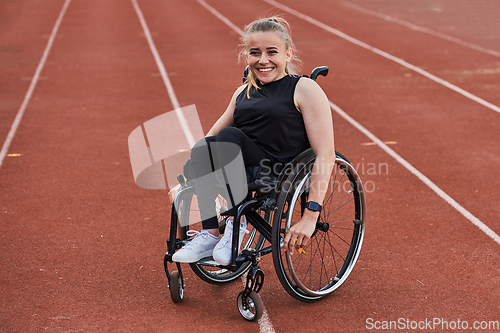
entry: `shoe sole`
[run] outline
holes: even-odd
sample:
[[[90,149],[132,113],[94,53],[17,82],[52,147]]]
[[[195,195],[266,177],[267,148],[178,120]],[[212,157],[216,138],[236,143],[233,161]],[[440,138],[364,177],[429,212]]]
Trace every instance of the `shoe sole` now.
[[[211,251],[206,251],[204,252],[199,256],[193,259],[185,260],[174,260],[173,256],[172,259],[174,262],[185,263],[195,263],[200,260],[212,256],[213,250],[209,250]],[[175,257],[175,254],[174,255]]]

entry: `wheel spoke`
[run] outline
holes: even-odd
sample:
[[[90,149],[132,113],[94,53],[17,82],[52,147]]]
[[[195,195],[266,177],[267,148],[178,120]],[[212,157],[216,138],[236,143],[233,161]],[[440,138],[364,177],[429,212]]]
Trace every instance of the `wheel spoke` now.
[[[349,163],[337,156],[337,164],[332,174],[323,202],[323,209],[318,219],[317,229],[307,245],[302,249],[306,252],[293,257],[284,249],[279,249],[278,256],[274,257],[277,273],[280,281],[290,295],[300,300],[311,301],[320,299],[331,293],[343,283],[351,271],[360,249],[360,242],[362,238],[358,234],[365,232],[362,226],[351,222],[355,217],[363,216],[360,209],[365,207],[363,195],[357,192],[359,188],[353,185],[358,183],[357,174]],[[273,237],[276,242],[276,232],[281,237],[285,236],[288,229],[300,220],[303,212],[301,203],[308,199],[308,195],[313,160],[308,160],[300,172],[290,174],[284,181],[289,185],[286,190],[282,191],[277,201],[278,207],[273,226]]]

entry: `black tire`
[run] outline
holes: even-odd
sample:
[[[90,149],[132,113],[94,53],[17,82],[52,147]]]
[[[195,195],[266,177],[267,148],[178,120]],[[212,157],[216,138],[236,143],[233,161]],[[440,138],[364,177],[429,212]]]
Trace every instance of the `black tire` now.
[[[304,249],[305,253],[299,255],[296,250],[292,257],[281,246],[282,241],[291,225],[299,220],[302,215],[308,195],[311,172],[315,159],[314,155],[311,150],[301,158],[290,171],[280,186],[280,191],[277,201],[277,208],[273,221],[273,260],[278,277],[285,290],[296,299],[306,302],[314,302],[325,298],[341,285],[347,278],[354,266],[360,252],[364,234],[364,226],[366,210],[365,197],[361,180],[352,166],[341,154],[336,153],[336,163],[330,181],[323,205],[323,209],[318,220],[317,228],[308,244]]]
[[[218,285],[229,283],[241,277],[251,266],[250,262],[243,264],[237,271],[233,271],[220,267],[212,260],[201,261],[203,263],[193,263],[189,264],[194,273],[203,280],[208,283]],[[186,232],[191,228],[201,230],[201,223],[197,223],[197,225],[193,225],[191,219],[199,220],[199,211],[195,200],[196,196],[193,189],[192,191],[187,191],[179,201],[178,217],[179,221],[179,230],[181,239],[187,239]],[[247,228],[251,233],[245,237],[242,244],[242,249],[251,248],[261,250],[266,239],[248,224]],[[225,218],[219,216],[220,233],[224,233],[225,223]],[[270,222],[270,213],[262,213],[266,221]]]
[[[252,290],[246,300],[246,302],[243,301],[243,297],[244,291],[240,292],[237,298],[237,306],[240,313],[246,320],[253,322],[259,320],[263,313],[264,309],[264,305],[262,300],[259,294]]]
[[[180,303],[183,299],[183,288],[184,290],[183,282],[179,273],[176,269],[175,271],[174,271],[170,274],[169,285],[169,286],[171,297],[174,303]]]

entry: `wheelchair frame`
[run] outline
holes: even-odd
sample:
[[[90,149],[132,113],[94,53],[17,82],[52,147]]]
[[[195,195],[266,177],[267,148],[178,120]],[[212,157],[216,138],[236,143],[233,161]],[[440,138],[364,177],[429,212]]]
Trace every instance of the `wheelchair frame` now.
[[[237,297],[237,303],[240,313],[246,320],[257,321],[263,313],[263,304],[259,294],[264,282],[264,274],[258,265],[262,256],[272,253],[275,270],[283,287],[292,297],[305,302],[315,302],[328,296],[346,280],[353,268],[360,252],[365,230],[366,203],[365,194],[359,175],[346,158],[340,153],[336,152],[335,177],[331,190],[340,192],[341,196],[339,203],[328,203],[333,212],[328,211],[326,198],[314,232],[308,245],[307,254],[300,254],[294,259],[282,248],[284,236],[294,220],[299,218],[304,211],[307,199],[311,170],[315,160],[315,156],[310,147],[284,167],[277,179],[275,186],[270,192],[264,193],[259,191],[249,192],[247,199],[239,207],[234,220],[239,221],[243,214],[253,229],[250,239],[241,252],[238,247],[239,228],[233,228],[232,253],[230,265],[220,266],[210,258],[205,258],[190,265],[194,272],[205,281],[214,284],[224,284],[235,280],[248,270],[245,288]],[[178,178],[181,187],[172,206],[170,231],[164,263],[165,272],[167,276],[172,300],[177,303],[183,300],[185,286],[180,263],[176,262],[177,270],[169,272],[168,264],[173,262],[172,257],[176,250],[181,248],[188,240],[186,234],[189,223],[181,223],[176,206],[180,209],[181,219],[189,218],[189,211],[195,191],[193,181],[188,181],[180,174]],[[318,67],[312,72],[310,77],[315,80],[318,75],[327,76],[328,67]],[[332,217],[341,210],[346,210],[348,215],[332,222]],[[220,268],[217,272],[206,271],[203,267]],[[255,248],[249,248],[259,233]],[[354,214],[350,209],[350,201],[354,201]],[[333,248],[337,240],[343,249]],[[352,230],[346,221],[352,217]],[[319,261],[319,275],[314,267]],[[266,239],[272,246],[263,247]],[[352,198],[343,203],[345,197]],[[330,253],[324,249],[330,247]],[[307,266],[307,259],[312,262]],[[326,266],[324,260],[330,261]],[[343,225],[337,228],[336,223]],[[219,227],[223,231],[224,225]]]

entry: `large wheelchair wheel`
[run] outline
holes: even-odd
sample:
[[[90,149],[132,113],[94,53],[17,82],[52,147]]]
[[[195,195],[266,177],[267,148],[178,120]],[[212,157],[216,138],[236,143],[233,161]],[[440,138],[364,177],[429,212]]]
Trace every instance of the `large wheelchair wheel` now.
[[[295,253],[291,256],[282,246],[284,237],[291,226],[301,218],[308,197],[312,167],[316,158],[311,150],[289,169],[288,175],[281,184],[273,224],[273,260],[278,277],[285,290],[296,299],[306,302],[315,302],[329,295],[345,281],[351,272],[359,255],[364,235],[365,206],[365,198],[362,184],[357,173],[350,163],[340,154],[336,152],[336,163],[330,179],[320,215],[317,224],[316,229],[302,254]]]
[[[237,271],[232,271],[221,267],[211,258],[205,258],[196,263],[191,263],[190,266],[196,275],[206,282],[217,285],[231,282],[237,279],[245,273],[251,266],[250,262],[244,263]],[[200,215],[194,188],[192,190],[184,192],[182,197],[180,198],[177,212],[179,229],[178,232],[182,240],[187,239],[187,230],[201,230],[201,223],[191,223],[194,221],[200,221]],[[253,248],[259,250],[264,246],[265,238],[261,235],[247,223],[247,229],[251,232],[243,238],[242,249]],[[219,196],[216,201],[217,210],[224,210],[225,204],[223,197]],[[225,217],[218,215],[220,233],[223,234],[225,227]],[[264,217],[266,221],[270,221],[268,212]],[[176,209],[173,205],[172,209]]]

